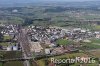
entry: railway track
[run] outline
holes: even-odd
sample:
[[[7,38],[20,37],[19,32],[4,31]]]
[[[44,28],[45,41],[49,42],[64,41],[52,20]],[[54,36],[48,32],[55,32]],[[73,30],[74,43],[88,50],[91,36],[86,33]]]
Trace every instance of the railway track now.
[[[19,39],[18,40],[21,46],[24,59],[25,58],[32,57],[33,56],[30,50],[30,44],[28,39],[27,32],[25,29],[21,29],[19,33]],[[25,61],[24,62],[24,66],[30,66],[30,62],[27,60]],[[33,59],[32,63],[34,66],[38,66],[37,62]]]

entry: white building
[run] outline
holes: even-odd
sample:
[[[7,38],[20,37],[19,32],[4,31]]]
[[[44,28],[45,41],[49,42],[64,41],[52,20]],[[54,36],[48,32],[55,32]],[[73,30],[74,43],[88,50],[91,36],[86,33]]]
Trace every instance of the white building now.
[[[12,51],[12,47],[10,46],[8,46],[7,49],[7,51]]]
[[[100,34],[97,34],[96,37],[98,39],[100,39]]]
[[[13,51],[17,51],[18,49],[18,47],[17,46],[13,46]]]
[[[15,13],[19,11],[17,9],[13,9],[15,10],[13,10],[11,11]]]
[[[50,54],[50,49],[45,49],[45,54]]]

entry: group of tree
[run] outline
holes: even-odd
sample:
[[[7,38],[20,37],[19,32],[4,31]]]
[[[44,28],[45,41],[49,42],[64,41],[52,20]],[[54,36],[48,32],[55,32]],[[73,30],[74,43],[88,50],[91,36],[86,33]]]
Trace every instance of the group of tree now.
[[[0,27],[0,42],[4,41],[3,40],[3,34],[1,33],[2,27]]]

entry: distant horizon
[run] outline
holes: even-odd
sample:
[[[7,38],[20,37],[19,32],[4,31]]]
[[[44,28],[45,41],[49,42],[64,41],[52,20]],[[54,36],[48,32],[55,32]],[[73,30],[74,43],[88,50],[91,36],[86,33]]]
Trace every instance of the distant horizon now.
[[[74,2],[81,2],[85,4],[85,3],[92,2],[92,4],[94,3],[95,4],[95,2],[97,3],[100,3],[100,2],[98,2],[99,0],[82,0],[80,1],[80,0],[0,0],[0,7],[14,7],[14,6],[19,6],[20,7],[20,6],[27,6],[30,5],[29,3],[34,3],[36,5],[36,4],[45,4],[45,3],[50,3],[50,4],[56,3],[57,2],[59,5],[60,3],[67,3],[67,2],[71,2],[74,3]],[[95,2],[94,1],[95,1]],[[96,1],[97,1],[97,2]],[[77,4],[78,4],[78,3]],[[32,4],[31,5],[32,5]]]
[[[0,0],[0,4],[4,3],[2,4],[11,3],[28,3],[41,2],[79,2],[92,1],[100,1],[98,0]]]

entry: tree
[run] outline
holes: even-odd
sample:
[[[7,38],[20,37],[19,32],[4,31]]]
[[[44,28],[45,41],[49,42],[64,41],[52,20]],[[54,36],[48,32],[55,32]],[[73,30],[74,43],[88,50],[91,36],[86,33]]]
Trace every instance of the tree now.
[[[1,32],[2,28],[0,26],[0,42],[3,41],[3,36]]]
[[[3,36],[0,32],[0,42],[3,41]]]
[[[23,26],[25,26],[33,24],[33,20],[29,18],[26,18],[23,24]]]

